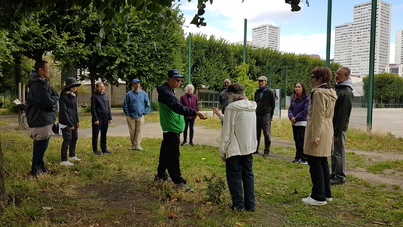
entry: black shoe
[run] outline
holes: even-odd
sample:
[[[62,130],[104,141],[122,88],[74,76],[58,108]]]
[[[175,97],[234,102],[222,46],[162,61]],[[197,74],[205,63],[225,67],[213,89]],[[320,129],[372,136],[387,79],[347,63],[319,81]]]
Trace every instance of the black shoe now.
[[[295,159],[291,162],[294,163],[299,163],[300,159]]]
[[[94,154],[96,155],[100,155],[102,154],[98,151],[94,151]]]
[[[190,142],[189,144],[190,146],[194,146],[193,142]]]
[[[104,154],[111,154],[111,152],[107,150],[101,152]]]
[[[188,142],[184,141],[181,143],[181,146],[187,145],[185,144]]]
[[[345,180],[334,178],[332,179],[330,179],[330,184],[333,185],[338,185],[346,183],[345,182]]]
[[[244,212],[245,210],[245,208],[236,207],[231,204],[228,204],[228,207],[233,210],[235,211]]]

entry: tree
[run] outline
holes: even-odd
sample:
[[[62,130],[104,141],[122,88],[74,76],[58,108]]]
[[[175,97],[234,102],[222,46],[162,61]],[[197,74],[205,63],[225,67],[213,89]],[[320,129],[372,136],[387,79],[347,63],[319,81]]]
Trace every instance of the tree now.
[[[375,74],[374,77],[373,98],[379,102],[388,103],[392,100],[395,100],[397,103],[402,101],[403,91],[402,93],[403,83],[403,78],[402,78],[395,74],[389,73],[382,73],[380,74]],[[369,78],[368,76],[363,79],[364,85],[364,95],[367,99],[369,94]]]

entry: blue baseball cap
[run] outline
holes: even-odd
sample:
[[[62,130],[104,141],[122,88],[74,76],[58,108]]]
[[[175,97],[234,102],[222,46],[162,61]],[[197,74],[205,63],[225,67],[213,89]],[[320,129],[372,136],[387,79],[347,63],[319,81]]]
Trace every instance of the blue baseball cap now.
[[[137,82],[141,83],[142,82],[138,79],[133,79],[132,82],[133,84]]]
[[[184,78],[184,76],[180,74],[179,70],[175,69],[171,69],[173,70],[169,70],[168,73],[168,77],[170,78],[175,77]]]

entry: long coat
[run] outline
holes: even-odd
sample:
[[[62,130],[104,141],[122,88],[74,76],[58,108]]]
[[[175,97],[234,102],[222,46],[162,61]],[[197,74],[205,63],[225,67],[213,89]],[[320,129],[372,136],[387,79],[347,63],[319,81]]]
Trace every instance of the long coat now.
[[[326,84],[322,84],[318,86],[313,88],[311,94],[311,101],[310,106],[308,112],[308,119],[305,134],[304,149],[304,153],[307,155],[319,157],[327,157],[331,155],[331,150],[333,135],[333,125],[332,121],[334,113],[334,108],[337,97],[336,92]],[[316,142],[314,141],[318,141],[318,147],[311,147],[311,142]]]

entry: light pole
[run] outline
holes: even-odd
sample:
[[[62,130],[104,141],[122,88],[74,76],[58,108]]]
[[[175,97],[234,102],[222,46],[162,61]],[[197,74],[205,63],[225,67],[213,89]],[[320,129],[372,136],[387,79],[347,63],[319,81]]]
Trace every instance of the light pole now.
[[[326,53],[326,67],[330,68],[330,54],[331,36],[331,26],[332,8],[332,0],[328,0],[328,6],[327,23],[327,36]]]
[[[191,57],[192,41],[192,35],[193,34],[189,33],[188,38],[188,84],[191,84]]]

